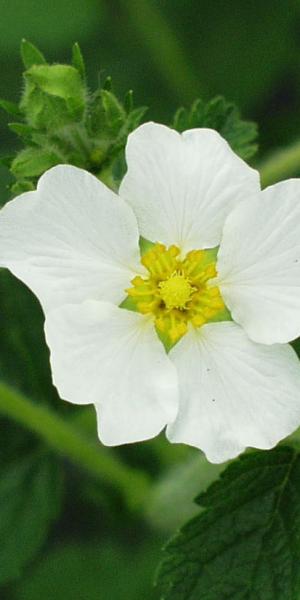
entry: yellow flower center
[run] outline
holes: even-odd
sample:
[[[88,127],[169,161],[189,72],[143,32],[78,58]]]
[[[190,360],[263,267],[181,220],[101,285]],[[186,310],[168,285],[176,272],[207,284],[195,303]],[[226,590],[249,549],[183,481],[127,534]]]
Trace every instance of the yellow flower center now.
[[[190,284],[189,280],[182,275],[175,271],[168,279],[159,283],[160,295],[167,309],[171,309],[175,308],[180,309],[185,309],[187,303],[190,299],[193,292],[196,288],[193,288]]]
[[[168,248],[162,244],[156,243],[142,257],[141,262],[148,271],[148,276],[144,277],[138,276],[132,280],[132,287],[126,290],[134,309],[144,314],[153,314],[157,331],[168,348],[175,344],[187,331],[189,322],[197,328],[209,321],[230,319],[230,315],[225,306],[219,290],[211,281],[217,275],[216,266],[216,249],[190,251],[182,260],[180,256],[180,249],[173,245]],[[127,307],[126,300],[121,306]]]

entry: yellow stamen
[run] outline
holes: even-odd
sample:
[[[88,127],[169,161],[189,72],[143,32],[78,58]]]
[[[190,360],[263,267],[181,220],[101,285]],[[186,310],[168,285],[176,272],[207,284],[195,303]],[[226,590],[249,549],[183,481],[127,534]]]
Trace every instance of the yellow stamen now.
[[[156,244],[145,253],[141,261],[148,271],[149,275],[145,278],[138,276],[132,280],[132,287],[126,291],[138,311],[144,314],[153,314],[157,330],[169,347],[176,343],[187,331],[189,322],[195,327],[200,327],[208,321],[215,320],[221,315],[226,314],[226,309],[218,287],[211,281],[217,276],[216,265],[216,259],[214,250],[194,250],[189,252],[183,260],[180,259],[180,249],[175,246],[166,247],[162,244]],[[227,318],[230,318],[229,312]]]

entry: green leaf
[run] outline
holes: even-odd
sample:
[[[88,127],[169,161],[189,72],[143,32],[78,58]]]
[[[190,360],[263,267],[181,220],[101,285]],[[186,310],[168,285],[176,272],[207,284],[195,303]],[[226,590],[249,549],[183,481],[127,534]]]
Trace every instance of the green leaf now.
[[[0,108],[1,108],[7,112],[9,114],[15,117],[20,117],[23,115],[22,114],[17,104],[14,103],[3,99],[0,99]]]
[[[19,179],[24,179],[32,177],[37,177],[53,166],[57,165],[61,160],[55,153],[50,150],[35,148],[26,148],[19,153],[13,161],[11,167],[11,172]]]
[[[110,542],[106,540],[103,544],[78,542],[54,549],[36,567],[17,587],[14,596],[15,600],[49,600],[55,599],[74,600],[152,600],[157,597],[151,583],[157,549],[150,546],[142,546],[136,551]]]
[[[79,72],[83,80],[85,79],[85,65],[82,53],[79,45],[77,42],[73,45],[72,50],[72,64],[75,69]]]
[[[250,159],[257,151],[257,147],[256,141],[258,133],[256,124],[252,122],[242,120],[238,109],[234,104],[225,100],[222,96],[218,96],[207,103],[200,99],[196,100],[193,104],[190,110],[181,107],[175,114],[172,126],[178,131],[182,132],[187,129],[202,127],[206,127],[214,129],[220,133],[228,142],[234,151],[243,159]]]
[[[25,68],[28,69],[34,65],[45,64],[47,63],[42,53],[31,43],[24,39],[21,42],[21,55]]]
[[[51,456],[37,454],[24,458],[20,458],[14,463],[2,467],[0,481],[0,533],[1,537],[0,556],[0,585],[18,577],[26,564],[32,559],[47,537],[50,525],[59,513],[61,503],[62,485],[61,472],[58,465]]]
[[[233,463],[224,471],[219,480],[211,485],[206,492],[198,497],[197,503],[206,510],[189,522],[169,543],[165,550],[165,555],[158,574],[158,583],[162,589],[162,600],[298,600],[300,592],[300,454],[290,447],[279,447],[273,451],[248,453]]]
[[[8,125],[9,129],[15,133],[20,137],[24,139],[24,141],[27,141],[31,140],[33,133],[34,135],[35,129],[26,124],[17,122],[15,123],[9,123]]]

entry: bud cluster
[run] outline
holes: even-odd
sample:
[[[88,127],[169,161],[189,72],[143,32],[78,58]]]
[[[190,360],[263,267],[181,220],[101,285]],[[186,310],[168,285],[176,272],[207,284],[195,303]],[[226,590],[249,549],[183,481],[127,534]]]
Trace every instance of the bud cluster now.
[[[88,89],[86,82],[84,61],[78,44],[74,44],[72,51],[72,64],[48,64],[40,51],[28,41],[23,40],[21,48],[22,59],[25,67],[23,91],[19,105],[0,99],[0,106],[16,119],[8,127],[19,136],[24,146],[16,156],[7,158],[3,162],[8,165],[16,181],[13,185],[11,191],[15,195],[35,188],[37,180],[46,170],[58,164],[71,164],[85,169],[93,173],[111,187],[116,187],[125,170],[123,152],[128,134],[139,125],[146,110],[145,107],[133,108],[132,91],[127,93],[124,103],[120,102],[112,91],[110,77],[105,80],[102,87],[93,92]]]

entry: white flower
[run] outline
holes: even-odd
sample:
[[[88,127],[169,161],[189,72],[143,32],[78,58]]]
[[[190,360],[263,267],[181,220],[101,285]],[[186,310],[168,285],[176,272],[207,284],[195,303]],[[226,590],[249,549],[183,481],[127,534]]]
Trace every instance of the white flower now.
[[[77,404],[95,404],[98,416],[100,439],[106,444],[113,445],[147,439],[157,434],[167,425],[167,436],[173,442],[183,442],[201,448],[214,463],[237,456],[246,446],[271,448],[300,424],[300,367],[295,351],[286,343],[300,335],[300,184],[298,180],[290,180],[260,191],[258,174],[234,154],[220,135],[209,129],[190,130],[181,135],[163,126],[148,122],[129,136],[126,152],[128,171],[121,185],[119,197],[89,173],[71,166],[57,166],[43,175],[35,192],[29,192],[8,203],[0,213],[0,265],[8,268],[31,288],[40,300],[46,316],[45,331],[50,350],[53,380],[63,398]],[[156,244],[140,260],[139,236]]]

